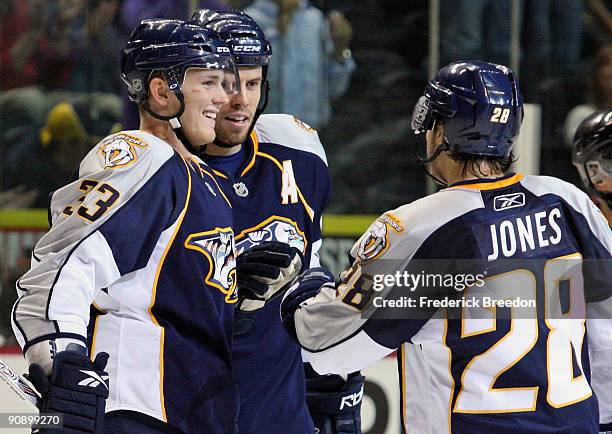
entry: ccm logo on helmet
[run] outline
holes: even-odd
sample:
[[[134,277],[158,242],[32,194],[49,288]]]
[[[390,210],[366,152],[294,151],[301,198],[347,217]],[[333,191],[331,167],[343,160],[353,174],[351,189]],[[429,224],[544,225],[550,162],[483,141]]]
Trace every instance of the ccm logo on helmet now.
[[[220,46],[222,47],[217,47],[217,52],[222,52],[229,53],[230,51],[231,50],[227,47],[224,47]]]
[[[234,52],[244,52],[242,53],[251,52],[258,52],[262,51],[260,46],[252,45],[250,46],[244,45],[242,46],[238,46],[234,47]]]

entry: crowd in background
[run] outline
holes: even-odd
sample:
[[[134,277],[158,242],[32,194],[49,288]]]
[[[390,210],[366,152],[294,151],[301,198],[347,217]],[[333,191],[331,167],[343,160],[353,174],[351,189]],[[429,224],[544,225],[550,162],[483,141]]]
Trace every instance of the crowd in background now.
[[[0,207],[46,207],[49,193],[66,182],[85,153],[102,137],[121,128],[137,128],[137,113],[128,102],[119,78],[119,52],[130,31],[141,19],[154,17],[187,18],[195,7],[219,9],[240,8],[251,14],[264,29],[274,48],[269,77],[271,88],[268,112],[292,113],[318,130],[328,151],[335,190],[330,212],[377,213],[382,209],[417,198],[425,193],[425,178],[409,158],[415,143],[407,125],[413,103],[427,76],[428,0],[405,2],[400,6],[391,1],[305,0],[26,0],[0,0],[0,117],[2,124],[0,135]],[[567,146],[578,122],[594,109],[612,106],[612,19],[610,0],[519,0],[521,45],[520,80],[526,101],[542,105],[542,172],[574,180]],[[458,58],[481,59],[510,65],[511,0],[440,0],[440,61],[442,65]]]
[[[317,128],[327,152],[333,180],[333,193],[328,212],[376,214],[426,194],[426,176],[413,162],[416,140],[410,130],[410,115],[427,77],[429,1],[343,0],[0,0],[0,208],[46,208],[50,192],[67,183],[80,160],[97,141],[112,132],[138,127],[133,106],[129,104],[119,77],[120,50],[131,29],[143,18],[188,18],[194,8],[240,8],[255,17],[274,46],[269,75],[271,91],[268,112],[288,112]],[[577,124],[595,109],[612,108],[612,0],[520,0],[520,80],[526,102],[542,105],[541,173],[576,182],[569,145]],[[461,58],[510,63],[511,0],[440,0],[440,64]],[[1,276],[10,281],[19,270]]]

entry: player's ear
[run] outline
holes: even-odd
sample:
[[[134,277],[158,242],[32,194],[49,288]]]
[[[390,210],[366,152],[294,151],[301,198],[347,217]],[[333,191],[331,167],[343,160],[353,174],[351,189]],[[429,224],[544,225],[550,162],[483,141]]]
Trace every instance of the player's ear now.
[[[436,145],[443,143],[444,139],[444,128],[445,130],[444,122],[441,120],[437,120],[435,123],[433,131],[433,140]]]
[[[149,83],[149,93],[150,103],[155,103],[158,107],[163,108],[167,107],[170,102],[170,94],[171,92],[166,82],[162,76],[154,76]]]

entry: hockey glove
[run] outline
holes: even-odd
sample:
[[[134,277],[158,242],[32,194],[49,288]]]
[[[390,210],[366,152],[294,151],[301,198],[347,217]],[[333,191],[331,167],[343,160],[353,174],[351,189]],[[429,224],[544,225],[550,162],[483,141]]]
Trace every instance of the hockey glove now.
[[[262,243],[244,252],[237,257],[236,264],[239,297],[238,308],[243,311],[254,311],[264,306],[266,302],[280,294],[282,289],[296,276],[301,272],[303,260],[301,252],[285,243],[271,241]]]
[[[361,434],[361,405],[363,397],[364,376],[357,372],[350,374],[346,381],[339,375],[332,375],[318,376],[311,368],[309,374],[307,369],[306,381],[307,389],[307,404],[315,426],[319,430],[319,434]]]
[[[296,278],[284,295],[281,304],[281,319],[285,328],[291,335],[296,336],[294,320],[294,315],[296,311],[300,309],[305,301],[317,295],[323,286],[334,286],[334,277],[331,272],[324,268],[319,267],[308,269]]]
[[[74,344],[70,344],[67,350],[59,352],[54,359],[51,376],[47,377],[42,367],[37,364],[30,365],[28,379],[40,393],[42,397],[39,403],[39,409],[41,413],[59,413],[63,415],[63,424],[64,430],[76,433],[97,433],[101,432],[105,410],[105,401],[109,394],[108,375],[104,370],[108,360],[108,354],[103,352],[98,354],[93,362],[87,357],[84,347]],[[60,431],[51,428],[38,430],[38,432],[52,434]]]

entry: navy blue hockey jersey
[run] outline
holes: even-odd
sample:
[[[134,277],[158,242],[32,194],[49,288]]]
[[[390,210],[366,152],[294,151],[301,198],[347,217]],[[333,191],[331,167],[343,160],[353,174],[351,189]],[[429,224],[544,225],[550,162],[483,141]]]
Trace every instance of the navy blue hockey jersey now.
[[[319,266],[318,251],[321,245],[321,215],[328,201],[330,182],[325,154],[316,131],[290,115],[267,115],[260,116],[250,137],[245,144],[249,154],[235,179],[228,173],[215,170],[233,206],[237,254],[263,241],[275,240],[288,243],[303,252],[307,266]],[[235,373],[240,392],[240,431],[247,433],[276,433],[311,434],[314,430],[307,408],[303,364],[299,345],[283,330],[278,313],[280,298],[251,314],[244,314],[236,326],[240,328],[248,324],[248,331],[234,335],[233,353]]]
[[[37,362],[41,352],[49,351],[48,339],[76,339],[88,344],[92,357],[102,350],[110,354],[108,365],[110,391],[105,411],[126,410],[138,412],[166,422],[187,433],[234,433],[238,409],[238,395],[231,368],[231,339],[234,307],[237,300],[234,239],[231,206],[208,166],[196,158],[187,162],[162,140],[143,131],[127,131],[110,136],[98,144],[85,158],[79,168],[79,179],[55,192],[51,202],[52,228],[35,247],[32,267],[18,282],[19,299],[13,310],[14,330],[29,362]],[[99,314],[88,324],[92,301]],[[86,339],[89,324],[91,339]]]
[[[512,175],[500,179],[463,182],[382,215],[357,242],[350,253],[356,260],[337,289],[325,288],[295,314],[296,333],[305,350],[305,357],[319,373],[346,373],[361,369],[398,348],[403,430],[416,433],[467,432],[598,433],[598,403],[594,390],[601,400],[601,423],[612,422],[610,394],[612,387],[612,233],[601,213],[579,189],[555,178]],[[436,291],[423,291],[423,279],[414,293],[415,279],[431,278]],[[415,306],[407,301],[416,293]],[[442,290],[450,276],[448,293]],[[468,282],[466,276],[473,272],[473,278]]]

